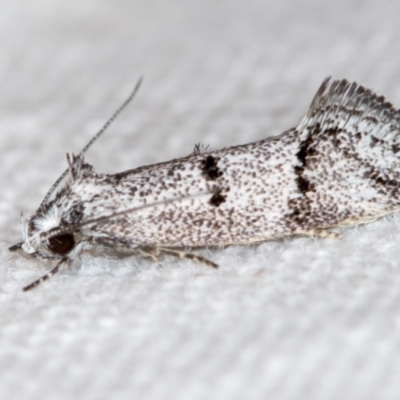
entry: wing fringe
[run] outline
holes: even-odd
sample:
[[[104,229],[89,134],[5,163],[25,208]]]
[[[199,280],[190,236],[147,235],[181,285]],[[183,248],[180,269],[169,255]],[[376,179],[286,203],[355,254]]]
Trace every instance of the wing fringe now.
[[[383,139],[389,134],[391,139],[397,137],[400,130],[400,113],[390,102],[386,101],[385,97],[377,95],[371,90],[355,82],[349,82],[347,79],[331,81],[329,76],[323,82],[314,97],[307,113],[303,118],[297,128],[299,130],[303,130],[318,123],[323,128],[335,127],[344,129],[350,125],[355,133],[359,131],[368,132],[379,138]]]

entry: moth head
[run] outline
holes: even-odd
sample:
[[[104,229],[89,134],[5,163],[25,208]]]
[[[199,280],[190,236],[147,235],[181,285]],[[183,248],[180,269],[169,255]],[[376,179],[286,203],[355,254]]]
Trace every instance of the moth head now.
[[[23,241],[9,248],[10,251],[15,251],[22,250],[25,255],[47,259],[57,259],[68,258],[71,252],[75,250],[77,242],[73,233],[66,231],[61,219],[58,216],[57,210],[55,206],[47,208],[45,212],[41,210],[27,220],[22,217],[21,222]]]
[[[36,214],[27,221],[23,218],[21,218],[23,241],[14,245],[9,248],[10,251],[15,251],[22,250],[29,255],[43,258],[62,259],[72,257],[72,253],[77,252],[77,242],[74,232],[61,226],[62,219],[58,217],[56,212],[51,212],[51,207],[52,203],[51,198],[65,177],[69,175],[70,182],[67,186],[89,175],[94,172],[93,167],[85,163],[83,155],[91,146],[107,129],[120,113],[124,110],[134,97],[138,90],[142,82],[142,78],[140,78],[130,95],[118,109],[117,109],[103,126],[81,151],[79,155],[67,155],[67,159],[69,167],[56,181],[52,186],[44,198]]]
[[[82,180],[95,173],[92,166],[85,163],[83,155],[67,155],[69,167],[65,174],[55,183],[34,215],[27,220],[22,217],[21,221],[23,241],[9,248],[10,251],[16,251],[21,249],[27,255],[43,258],[54,259],[67,258],[75,248],[77,241],[73,232],[69,229],[65,218],[69,219],[69,222],[76,222],[79,208],[74,201],[74,187]],[[59,186],[64,177],[66,180],[56,193],[55,188]],[[73,219],[65,210],[73,209]]]

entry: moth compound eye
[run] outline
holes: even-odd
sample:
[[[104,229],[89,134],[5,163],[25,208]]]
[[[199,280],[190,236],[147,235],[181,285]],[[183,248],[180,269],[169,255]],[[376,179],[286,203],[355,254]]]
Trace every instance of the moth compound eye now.
[[[61,255],[65,255],[75,246],[75,242],[73,236],[70,234],[63,234],[61,235],[55,236],[50,238],[49,241],[48,247],[51,252]]]

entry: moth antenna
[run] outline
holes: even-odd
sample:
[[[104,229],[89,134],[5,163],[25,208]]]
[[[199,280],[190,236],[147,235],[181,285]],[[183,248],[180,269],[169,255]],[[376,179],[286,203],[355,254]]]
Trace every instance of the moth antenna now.
[[[28,285],[23,288],[23,291],[28,291],[36,287],[43,282],[47,280],[53,276],[60,271],[61,267],[66,263],[68,259],[65,258],[60,261],[54,268],[40,278]]]
[[[143,80],[143,77],[140,77],[133,90],[129,96],[113,114],[107,121],[99,131],[92,138],[84,147],[78,155],[83,155],[94,143],[108,128],[118,116],[127,106],[132,100],[135,96],[138,91]],[[52,186],[45,196],[41,203],[39,208],[46,204],[48,199],[64,178],[67,175],[69,168],[67,168],[56,181]]]
[[[80,228],[84,226],[96,223],[102,223],[107,221],[113,218],[133,212],[162,205],[170,204],[174,202],[182,200],[198,198],[211,195],[215,192],[210,191],[209,192],[197,194],[189,196],[179,197],[140,206],[125,210],[115,213],[83,222],[83,223],[55,229],[49,231],[47,235],[42,235],[42,240],[50,239],[51,238],[66,233],[73,233]]]
[[[210,195],[212,192],[203,193],[189,196],[179,197],[149,204],[144,205],[137,207],[125,210],[106,216],[97,218],[92,220],[86,221],[76,226],[77,228],[94,223],[99,223],[108,221],[110,219],[133,212],[143,210],[143,209],[155,207],[159,205],[165,205],[170,204],[177,201],[197,198]]]
[[[143,80],[143,77],[140,77],[133,90],[129,96],[128,97],[109,119],[100,130],[86,145],[82,150],[80,153],[80,155],[84,154],[92,145],[108,128],[112,123],[124,109],[125,109],[135,96],[138,91]]]

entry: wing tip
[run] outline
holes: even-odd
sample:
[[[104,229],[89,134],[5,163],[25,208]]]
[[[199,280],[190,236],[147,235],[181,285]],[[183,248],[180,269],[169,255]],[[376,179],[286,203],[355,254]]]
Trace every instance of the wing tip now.
[[[388,122],[388,119],[394,118],[396,114],[399,116],[399,112],[391,103],[386,100],[384,96],[377,94],[370,89],[356,82],[345,79],[334,80],[329,76],[323,80],[312,101],[309,109],[307,113],[307,118],[310,118],[317,113],[326,112],[328,108],[332,106],[343,107],[352,112],[361,111],[370,115],[375,115],[384,122]]]

